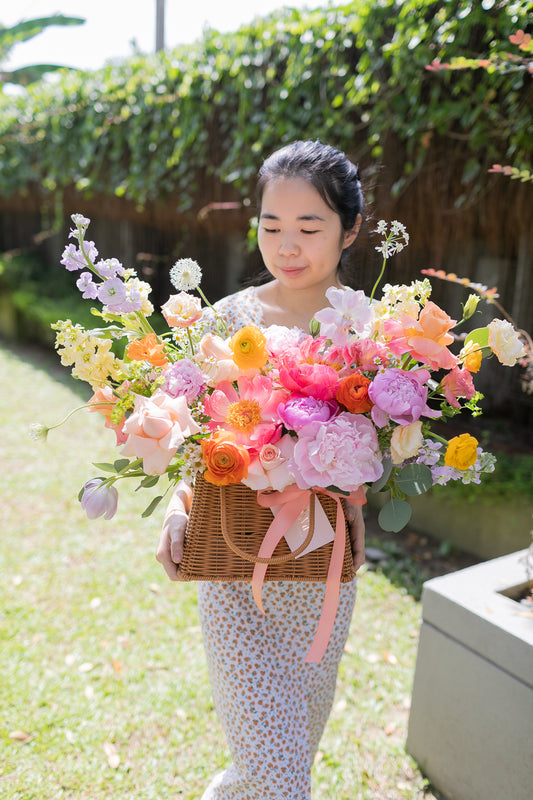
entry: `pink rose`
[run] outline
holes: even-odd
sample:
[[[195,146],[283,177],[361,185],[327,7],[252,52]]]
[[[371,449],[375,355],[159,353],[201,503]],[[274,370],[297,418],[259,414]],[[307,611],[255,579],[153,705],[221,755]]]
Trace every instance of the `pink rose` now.
[[[371,411],[372,419],[378,428],[385,427],[389,419],[401,425],[409,424],[419,419],[422,415],[434,418],[441,416],[441,412],[430,409],[427,404],[428,387],[424,385],[429,378],[430,374],[428,370],[421,370],[405,371],[399,368],[389,368],[377,374],[370,385],[367,393],[374,404]]]
[[[202,315],[201,300],[185,292],[181,292],[176,295],[171,295],[167,302],[161,308],[162,314],[170,327],[181,328],[185,328],[190,326],[196,322]]]
[[[367,417],[343,412],[325,423],[312,423],[300,430],[290,467],[294,474],[297,485],[302,489],[316,486],[327,487],[332,485],[343,491],[354,491],[365,483],[377,480],[383,474],[383,469],[377,434],[373,424]]]
[[[156,475],[164,473],[177,450],[187,437],[201,431],[191,415],[184,397],[172,398],[159,389],[149,398],[136,396],[134,411],[124,424],[124,432],[129,436],[122,450],[122,454],[143,459],[143,470],[148,475]]]
[[[253,490],[258,490],[272,489],[281,491],[294,482],[294,478],[289,468],[289,462],[292,457],[296,440],[286,433],[276,444],[269,443],[264,445],[261,449],[258,456],[252,460],[248,468],[248,475],[242,482]]]
[[[450,405],[456,408],[460,408],[460,404],[456,398],[460,397],[470,400],[476,392],[471,374],[466,368],[462,368],[454,367],[442,380],[440,384],[445,398]]]

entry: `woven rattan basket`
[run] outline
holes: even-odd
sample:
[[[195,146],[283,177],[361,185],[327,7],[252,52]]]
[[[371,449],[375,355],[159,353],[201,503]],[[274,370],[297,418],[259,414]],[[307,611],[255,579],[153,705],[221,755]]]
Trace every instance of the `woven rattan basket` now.
[[[195,482],[192,506],[185,538],[183,558],[178,567],[178,579],[185,581],[250,581],[261,543],[273,519],[272,511],[257,504],[256,492],[241,484],[233,484],[221,487],[209,483],[199,474]],[[322,582],[326,580],[333,546],[332,542],[297,558],[283,538],[276,547],[266,573],[265,580],[277,580]],[[341,582],[348,582],[355,577],[351,547],[347,525],[345,525],[346,542]],[[335,528],[337,508],[336,501],[325,495],[317,496],[331,524]],[[310,509],[310,528],[313,523],[312,503]],[[235,551],[248,554],[248,560]]]

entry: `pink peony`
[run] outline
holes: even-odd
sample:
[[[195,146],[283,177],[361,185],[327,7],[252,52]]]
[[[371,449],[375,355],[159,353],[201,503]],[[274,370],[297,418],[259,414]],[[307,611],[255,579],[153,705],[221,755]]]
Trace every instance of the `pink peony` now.
[[[192,417],[184,397],[172,398],[159,389],[149,398],[136,396],[134,410],[125,423],[123,429],[128,438],[122,450],[122,454],[143,459],[143,470],[148,475],[157,475],[165,472],[180,445],[184,442],[185,438],[201,431]]]
[[[476,392],[471,374],[466,368],[461,368],[455,367],[440,381],[444,396],[449,404],[456,408],[460,408],[460,404],[457,399],[460,397],[469,400],[473,397]]]
[[[339,376],[335,369],[324,364],[314,363],[301,363],[289,369],[281,368],[279,374],[280,383],[289,391],[303,395],[310,396],[323,401],[331,400],[335,397],[336,389],[339,382]]]
[[[383,469],[377,435],[374,425],[367,417],[343,412],[326,423],[313,423],[301,429],[290,466],[295,476],[297,485],[302,489],[317,486],[325,487],[334,486],[343,491],[354,491],[364,483],[376,481],[382,474]]]
[[[184,396],[187,402],[190,403],[198,397],[205,388],[204,376],[201,370],[198,366],[188,359],[182,359],[171,365],[165,372],[165,382],[161,387],[164,392],[173,397]]]
[[[368,389],[368,394],[374,405],[371,411],[372,419],[378,428],[385,427],[389,419],[401,425],[409,424],[419,419],[422,415],[434,418],[441,416],[441,412],[430,409],[427,404],[428,387],[424,385],[430,377],[429,370],[416,370],[408,372],[398,368],[389,368],[377,374]]]
[[[307,424],[314,421],[325,422],[329,420],[338,411],[339,405],[333,400],[325,401],[317,400],[316,398],[302,395],[291,395],[286,402],[278,407],[278,412],[282,422],[287,429],[297,431]]]

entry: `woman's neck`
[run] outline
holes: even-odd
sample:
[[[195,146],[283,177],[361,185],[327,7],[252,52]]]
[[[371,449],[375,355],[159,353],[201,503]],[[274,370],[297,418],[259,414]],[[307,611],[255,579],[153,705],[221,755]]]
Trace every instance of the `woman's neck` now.
[[[311,320],[318,310],[329,305],[325,293],[329,286],[315,286],[299,290],[288,289],[275,280],[257,287],[256,291],[257,297],[262,307],[264,322],[265,326],[277,324],[291,327],[295,326],[307,331]],[[330,285],[342,286],[339,282]]]

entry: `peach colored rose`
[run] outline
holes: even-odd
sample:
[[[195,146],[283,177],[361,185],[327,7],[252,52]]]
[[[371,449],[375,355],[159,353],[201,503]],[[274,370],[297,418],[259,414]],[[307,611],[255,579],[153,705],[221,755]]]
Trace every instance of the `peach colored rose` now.
[[[401,425],[393,429],[391,440],[391,458],[393,464],[400,464],[407,459],[416,456],[423,442],[422,427],[421,421],[417,421],[406,425]]]
[[[224,431],[217,431],[213,436],[206,440],[202,440],[201,444],[204,458],[208,468],[204,474],[205,480],[218,486],[241,482],[246,477],[250,458],[248,451],[236,442],[232,432]]]
[[[159,389],[149,398],[136,396],[134,410],[124,424],[123,430],[129,436],[122,450],[122,454],[143,459],[143,470],[148,475],[156,475],[164,473],[179,447],[187,437],[200,432],[200,429],[192,417],[184,397],[173,398]]]
[[[232,352],[225,340],[219,336],[212,334],[206,334],[200,342],[199,347],[202,358],[201,366],[202,370],[209,380],[210,385],[215,385],[222,381],[234,381],[243,373],[234,362]]]
[[[289,468],[289,460],[293,455],[296,439],[286,433],[276,444],[268,443],[262,447],[257,458],[253,459],[249,465],[247,477],[242,482],[253,490],[259,490],[272,489],[281,491],[294,482],[294,478]]]
[[[454,341],[449,331],[457,322],[452,319],[433,302],[429,301],[422,310],[417,321],[407,315],[403,315],[396,319],[387,319],[383,324],[385,334],[391,337],[389,347],[393,353],[400,355],[407,352],[418,361],[429,366],[433,369],[450,369],[457,364],[458,360],[446,347]]]
[[[170,327],[181,328],[185,328],[195,323],[202,315],[201,300],[183,291],[175,295],[171,295],[167,301],[161,308],[162,314]]]

